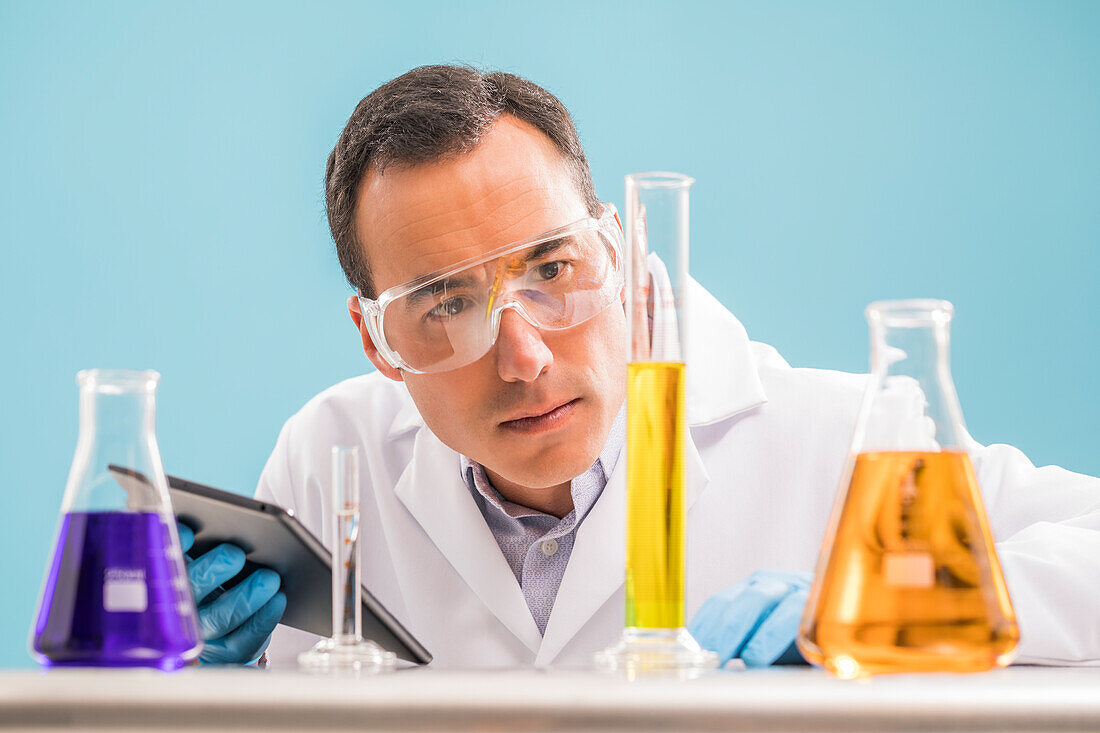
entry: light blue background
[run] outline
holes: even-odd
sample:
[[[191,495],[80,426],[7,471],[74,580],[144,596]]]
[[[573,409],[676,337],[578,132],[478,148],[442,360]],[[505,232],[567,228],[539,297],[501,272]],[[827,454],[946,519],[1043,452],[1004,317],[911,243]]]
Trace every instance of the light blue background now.
[[[324,160],[357,101],[380,83],[422,63],[465,61],[524,74],[557,93],[575,115],[601,195],[622,205],[622,174],[643,169],[674,169],[697,177],[692,203],[693,267],[697,277],[738,314],[754,338],[772,343],[795,365],[864,371],[867,361],[865,303],[878,298],[932,296],[955,302],[953,369],[970,430],[979,441],[1015,443],[1035,461],[1100,473],[1096,442],[1100,211],[1100,2],[572,3],[329,3],[17,3],[0,1],[0,378],[0,590],[0,666],[27,666],[26,639],[76,438],[76,370],[92,366],[160,369],[159,439],[168,472],[250,493],[282,423],[315,392],[369,368],[345,310],[346,288],[328,236],[321,195]]]

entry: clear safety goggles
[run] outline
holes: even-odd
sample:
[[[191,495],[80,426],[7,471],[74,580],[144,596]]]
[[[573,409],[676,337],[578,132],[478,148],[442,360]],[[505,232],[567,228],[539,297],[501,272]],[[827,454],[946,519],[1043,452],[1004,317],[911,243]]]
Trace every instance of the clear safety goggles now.
[[[358,294],[358,301],[369,333],[380,354],[391,366],[413,373],[442,372],[463,367],[483,357],[495,344],[503,311],[509,308],[540,330],[560,330],[581,324],[617,301],[623,285],[623,238],[615,207],[604,203],[600,218],[587,218],[505,246],[383,291],[375,301]]]

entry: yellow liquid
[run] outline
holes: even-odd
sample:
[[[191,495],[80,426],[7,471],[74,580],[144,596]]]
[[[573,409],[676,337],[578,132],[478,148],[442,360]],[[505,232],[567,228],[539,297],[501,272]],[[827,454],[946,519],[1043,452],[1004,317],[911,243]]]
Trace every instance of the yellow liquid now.
[[[851,482],[833,539],[827,566],[811,597],[812,614],[805,620],[797,643],[805,658],[842,677],[901,672],[970,672],[1007,664],[1020,637],[969,457],[963,452],[898,452],[863,453],[857,456]]]
[[[685,370],[683,363],[646,362],[628,364],[627,472],[626,627],[677,629],[684,625],[683,588],[684,558],[684,502]]]

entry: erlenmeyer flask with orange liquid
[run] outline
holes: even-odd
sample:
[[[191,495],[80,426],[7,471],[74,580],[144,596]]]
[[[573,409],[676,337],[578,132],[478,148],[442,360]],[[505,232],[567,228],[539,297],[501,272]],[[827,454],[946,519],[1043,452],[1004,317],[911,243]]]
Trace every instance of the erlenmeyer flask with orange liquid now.
[[[843,678],[902,672],[974,672],[1009,664],[1020,635],[967,449],[969,440],[951,375],[948,350],[952,304],[937,300],[905,300],[872,303],[866,310],[871,333],[872,376],[855,431],[848,464],[822,546],[814,583],[798,637],[798,648],[809,661]]]

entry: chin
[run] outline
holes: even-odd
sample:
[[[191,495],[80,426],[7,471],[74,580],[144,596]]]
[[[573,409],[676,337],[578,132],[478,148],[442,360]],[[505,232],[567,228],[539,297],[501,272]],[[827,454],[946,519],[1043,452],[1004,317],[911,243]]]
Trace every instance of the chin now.
[[[514,472],[497,471],[514,482],[529,488],[548,488],[568,482],[587,471],[598,457],[598,453],[589,461],[586,456],[578,456],[571,450],[572,455],[564,455],[552,449],[538,453],[533,459],[508,467],[515,468]]]

